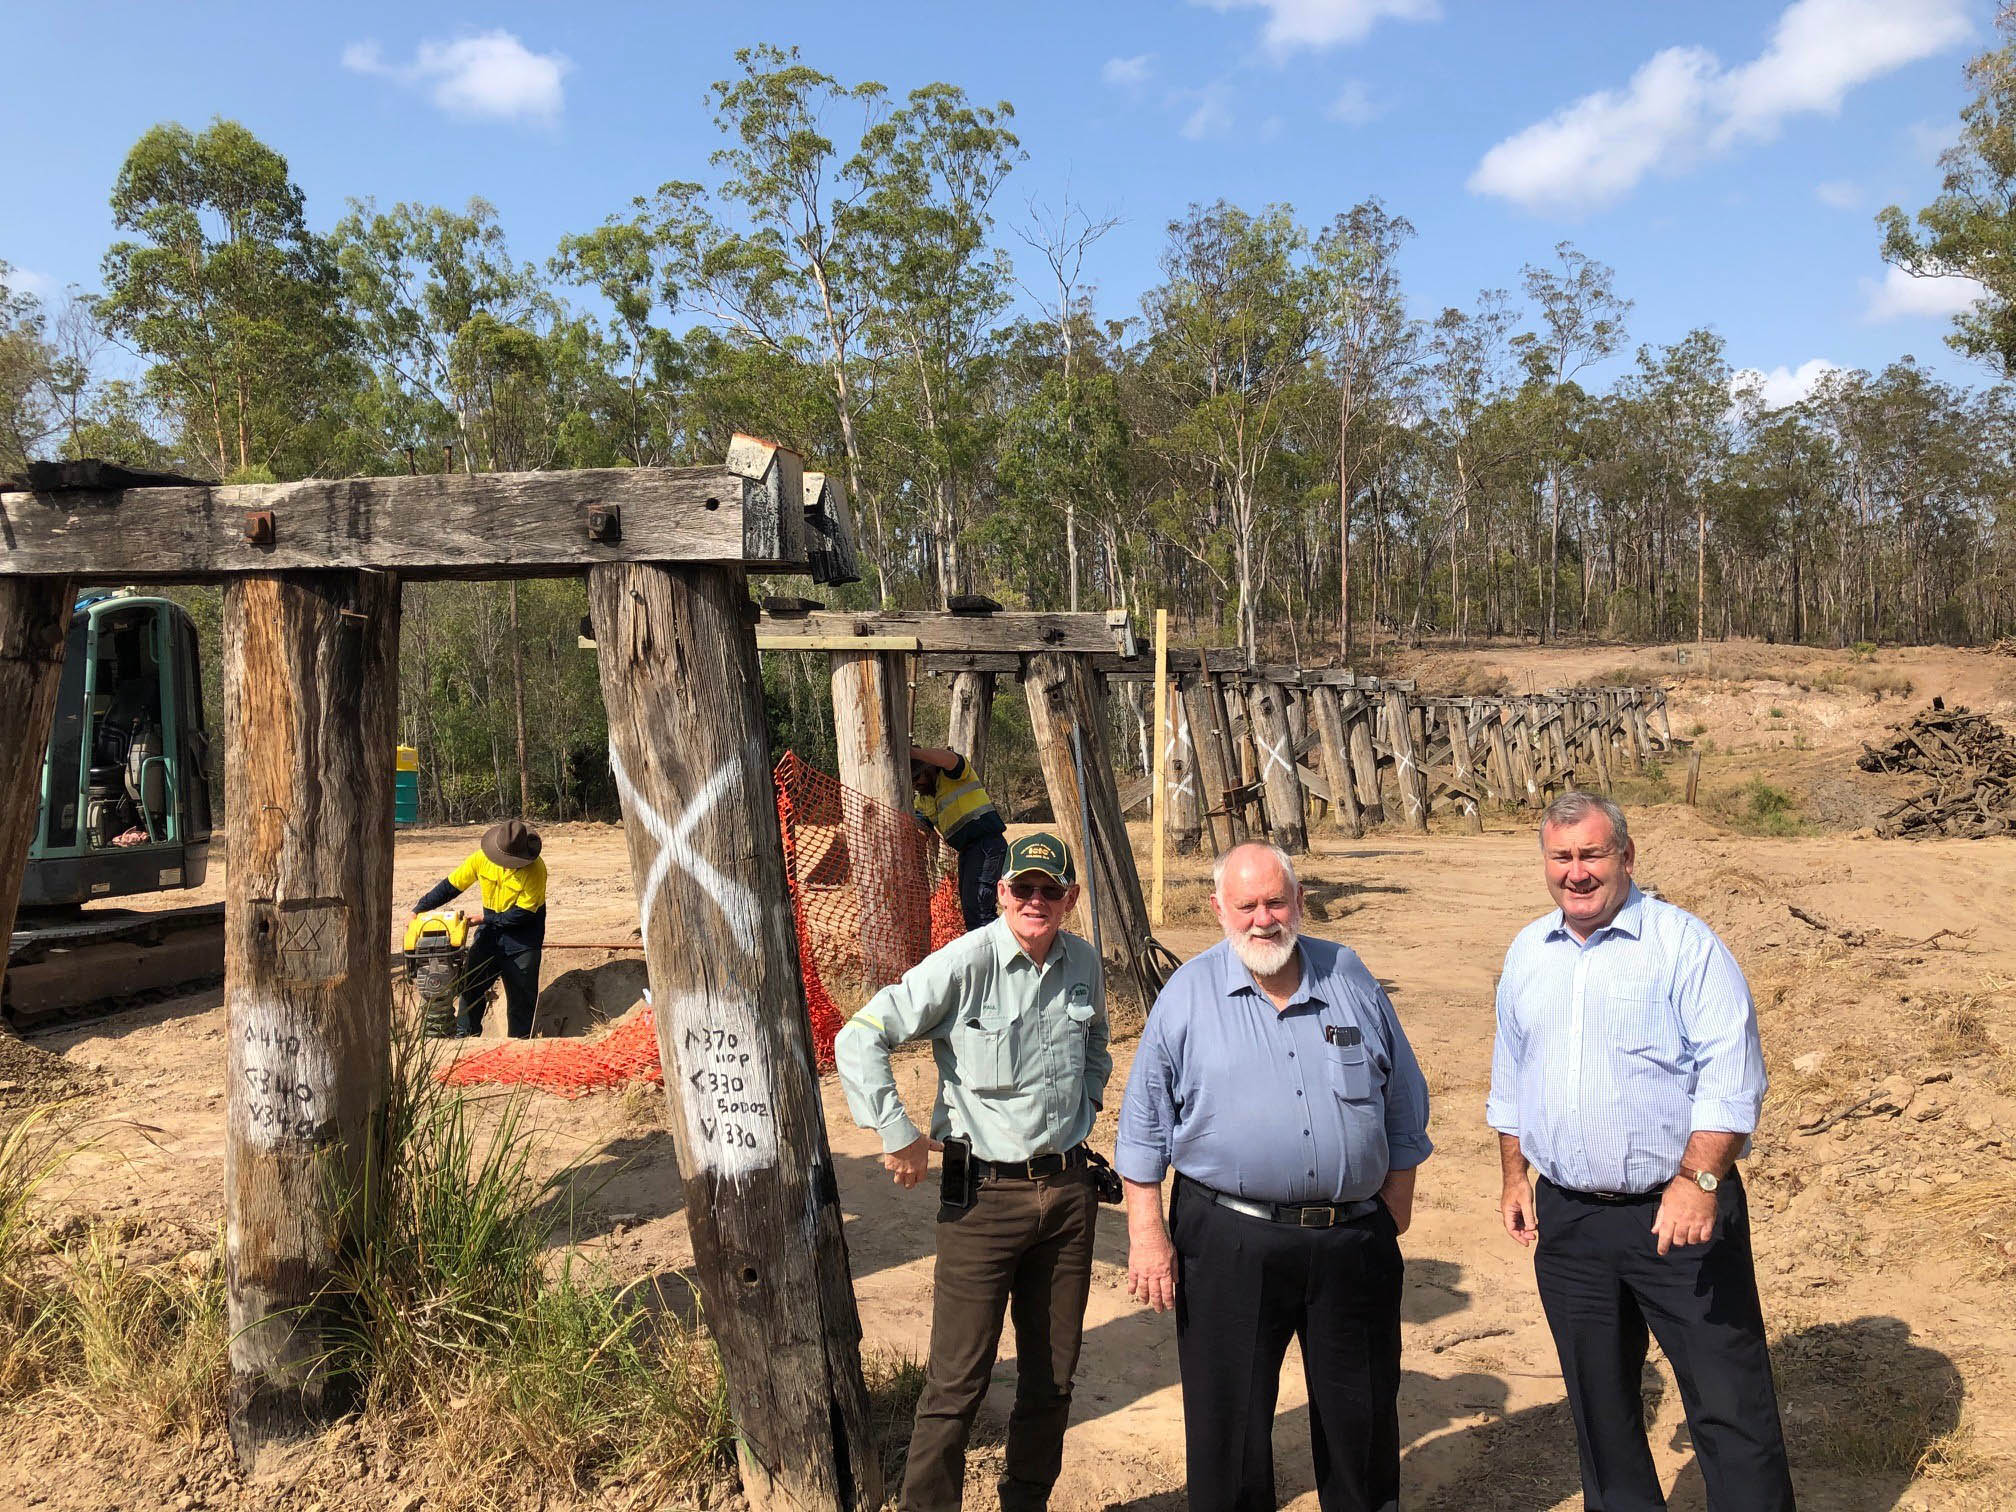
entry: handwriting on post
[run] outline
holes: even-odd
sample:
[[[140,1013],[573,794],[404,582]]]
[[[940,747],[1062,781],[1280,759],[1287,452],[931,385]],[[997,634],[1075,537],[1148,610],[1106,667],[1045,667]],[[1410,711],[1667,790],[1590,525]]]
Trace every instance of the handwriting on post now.
[[[694,996],[674,1003],[671,1017],[682,1084],[680,1090],[693,1151],[701,1166],[731,1178],[776,1165],[778,1149],[774,1099],[751,1008],[713,1002]]]
[[[280,1013],[272,1003],[235,1004],[230,1042],[231,1112],[246,1138],[256,1147],[271,1148],[283,1143],[318,1139],[332,1111],[333,1070],[327,1052],[284,1024]]]

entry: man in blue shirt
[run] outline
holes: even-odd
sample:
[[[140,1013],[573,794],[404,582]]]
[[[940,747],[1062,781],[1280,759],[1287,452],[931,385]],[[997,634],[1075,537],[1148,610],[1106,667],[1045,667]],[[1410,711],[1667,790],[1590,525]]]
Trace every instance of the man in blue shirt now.
[[[1427,1085],[1385,993],[1351,949],[1300,935],[1303,896],[1288,855],[1269,845],[1245,844],[1230,850],[1215,866],[1212,903],[1227,938],[1180,968],[1158,997],[1136,1053],[1120,1115],[1115,1163],[1127,1186],[1130,1291],[1160,1312],[1174,1306],[1184,1398],[1189,1505],[1196,1512],[1270,1512],[1275,1506],[1272,1432],[1280,1369],[1291,1336],[1302,1344],[1318,1496],[1324,1512],[1377,1512],[1398,1507],[1401,1259],[1397,1238],[1410,1224],[1416,1168],[1429,1154]],[[1160,1185],[1172,1164],[1178,1174],[1169,1225],[1164,1223]]]
[[[1488,1121],[1499,1133],[1504,1180],[1500,1215],[1510,1237],[1535,1249],[1536,1282],[1559,1355],[1577,1434],[1585,1504],[1611,1512],[1653,1512],[1666,1506],[1646,1437],[1640,1385],[1650,1331],[1674,1367],[1712,1512],[1790,1512],[1794,1505],[1754,1273],[1744,1188],[1734,1166],[1756,1124],[1767,1085],[1755,1013],[1745,979],[1730,953],[1702,920],[1640,891],[1632,882],[1635,854],[1623,812],[1610,800],[1568,792],[1547,808],[1539,827],[1546,882],[1558,908],[1522,930],[1508,951],[1500,981]]]

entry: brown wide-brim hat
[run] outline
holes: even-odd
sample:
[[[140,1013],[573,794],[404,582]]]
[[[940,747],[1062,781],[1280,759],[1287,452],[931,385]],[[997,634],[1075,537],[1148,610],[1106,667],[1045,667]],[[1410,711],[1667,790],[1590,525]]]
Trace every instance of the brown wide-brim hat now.
[[[485,856],[494,863],[502,867],[515,868],[527,865],[539,857],[543,843],[539,833],[521,819],[515,819],[492,826],[482,837],[480,847]]]

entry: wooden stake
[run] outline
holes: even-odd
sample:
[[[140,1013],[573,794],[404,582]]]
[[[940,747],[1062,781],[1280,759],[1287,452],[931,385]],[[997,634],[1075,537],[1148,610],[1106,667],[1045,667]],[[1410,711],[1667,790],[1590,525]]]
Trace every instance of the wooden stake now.
[[[1272,682],[1256,681],[1247,688],[1247,701],[1253,742],[1258,754],[1261,784],[1273,843],[1292,855],[1306,853],[1308,848],[1307,823],[1303,786],[1297,773],[1282,689]]]
[[[738,568],[629,565],[593,569],[588,584],[611,747],[653,993],[656,1028],[699,1290],[735,1417],[744,1496],[755,1509],[852,1511],[880,1507],[884,1495],[859,1358],[860,1331],[813,1057],[772,785],[758,663],[743,572]],[[900,677],[878,686],[883,670],[848,672],[878,708],[902,689]]]
[[[1502,702],[1495,702],[1486,709],[1484,724],[1494,801],[1503,809],[1515,807],[1519,801],[1519,788],[1505,730],[1506,709]]]
[[[1333,796],[1330,813],[1333,823],[1352,837],[1359,838],[1364,835],[1364,820],[1357,799],[1337,689],[1319,685],[1308,692],[1318,733],[1320,764]]]
[[[390,1047],[393,785],[400,594],[391,573],[302,571],[235,578],[223,603],[224,766],[229,862],[226,872],[226,1239],[230,1434],[246,1469],[308,1436],[350,1403],[350,1384],[333,1374],[346,1323],[324,1301],[337,1261],[355,1245],[378,1163],[370,1147],[385,1110]]]
[[[1468,833],[1477,834],[1483,831],[1477,780],[1464,710],[1460,707],[1446,707],[1441,710],[1450,745],[1452,765],[1457,784],[1467,790],[1456,798]]]
[[[1389,744],[1394,756],[1396,782],[1411,826],[1419,832],[1426,833],[1428,801],[1426,777],[1421,769],[1406,693],[1390,689],[1384,694]]]
[[[1154,641],[1155,676],[1154,687],[1154,723],[1155,737],[1152,816],[1152,894],[1150,918],[1154,929],[1160,929],[1164,923],[1165,835],[1167,820],[1167,775],[1169,747],[1171,742],[1167,680],[1167,610],[1158,607],[1155,616]]]
[[[1696,806],[1698,783],[1702,759],[1700,748],[1696,745],[1689,750],[1684,799],[1687,806]]]
[[[73,590],[69,578],[0,578],[0,710],[9,711],[0,721],[0,932],[12,934],[29,851],[40,816],[40,797],[73,602]]]
[[[908,834],[900,823],[913,809],[903,654],[886,652],[833,652],[831,658],[838,774],[842,786],[886,811],[858,810],[845,815],[850,857],[864,915],[885,910],[888,929],[863,931],[863,968],[875,984],[893,982],[927,953],[930,939],[926,879],[918,874]]]
[[[1209,790],[1213,805],[1226,808],[1232,844],[1246,843],[1252,832],[1251,819],[1244,804],[1225,800],[1225,793],[1245,782],[1242,766],[1240,726],[1235,720],[1234,709],[1243,705],[1232,682],[1224,676],[1209,676],[1213,725],[1220,751],[1223,785]]]

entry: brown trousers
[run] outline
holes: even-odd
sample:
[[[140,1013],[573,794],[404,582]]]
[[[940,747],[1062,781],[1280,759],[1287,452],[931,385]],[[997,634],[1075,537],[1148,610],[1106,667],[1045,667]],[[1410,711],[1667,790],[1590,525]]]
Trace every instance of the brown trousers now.
[[[941,1207],[937,1225],[934,1305],[926,1383],[919,1399],[900,1504],[904,1512],[953,1512],[961,1506],[966,1446],[995,1365],[1005,1309],[1013,1315],[1017,1353],[1017,1384],[999,1489],[1002,1512],[1041,1512],[1058,1476],[1087,1301],[1098,1204],[1086,1170],[1028,1180],[986,1178],[969,1210]]]

